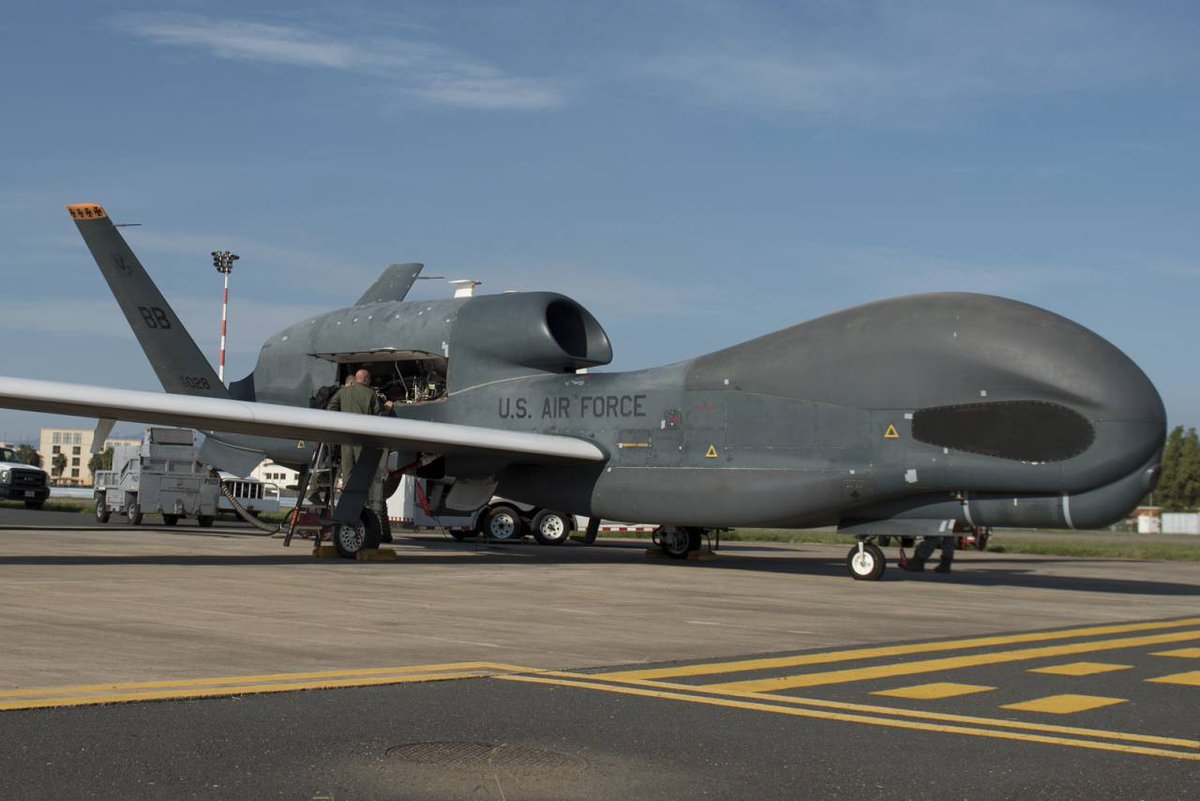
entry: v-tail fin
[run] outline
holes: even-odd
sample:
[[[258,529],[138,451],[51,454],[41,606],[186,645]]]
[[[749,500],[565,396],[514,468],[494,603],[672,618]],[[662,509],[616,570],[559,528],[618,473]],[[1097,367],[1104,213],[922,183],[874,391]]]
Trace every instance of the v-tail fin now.
[[[90,203],[66,206],[163,387],[168,393],[228,399],[228,391],[181,322],[101,206]]]

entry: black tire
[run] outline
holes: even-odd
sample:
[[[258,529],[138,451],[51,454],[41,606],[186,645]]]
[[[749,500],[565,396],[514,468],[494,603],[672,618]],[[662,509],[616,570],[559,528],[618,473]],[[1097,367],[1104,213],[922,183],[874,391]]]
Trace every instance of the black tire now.
[[[97,523],[108,523],[111,513],[106,505],[104,495],[98,493],[95,497],[95,518]]]
[[[573,527],[569,517],[562,513],[550,510],[542,510],[532,520],[531,527],[534,538],[541,545],[560,545],[568,540]]]
[[[379,517],[371,510],[364,507],[361,514],[359,523],[355,525],[337,524],[334,529],[333,536],[333,542],[340,556],[347,559],[355,559],[359,552],[379,548],[381,532]]]
[[[518,511],[512,506],[501,504],[490,508],[484,516],[479,532],[492,541],[507,542],[517,542],[524,536],[524,524]]]
[[[857,545],[852,548],[847,555],[846,560],[847,570],[854,579],[868,581],[878,580],[883,574],[886,568],[886,561],[882,551],[872,543],[864,543],[861,554]]]
[[[879,548],[889,547],[891,544],[892,537],[888,536],[881,536],[875,538],[875,543]]]
[[[393,543],[394,539],[392,534],[390,520],[385,516],[377,516],[380,523],[380,541],[383,543]]]
[[[143,519],[143,515],[139,505],[135,503],[129,505],[125,511],[125,515],[129,524],[132,525],[140,525]]]
[[[901,547],[908,548],[913,548],[916,544],[916,537],[901,537],[900,540]]]
[[[594,544],[598,536],[601,519],[594,516],[590,518],[584,534],[580,541],[585,545],[590,545]]]
[[[702,533],[699,529],[691,528],[677,528],[669,531],[665,529],[659,534],[660,546],[667,557],[675,559],[686,559],[689,553],[700,549],[702,541]]]
[[[167,514],[165,513],[162,515],[163,519],[163,524],[166,526],[175,526],[178,522],[181,517],[177,514]]]
[[[43,509],[45,502],[44,498],[43,500],[25,501],[24,504],[27,509]]]
[[[199,515],[197,518],[197,524],[201,527],[209,528],[213,526],[216,517],[209,515]]]

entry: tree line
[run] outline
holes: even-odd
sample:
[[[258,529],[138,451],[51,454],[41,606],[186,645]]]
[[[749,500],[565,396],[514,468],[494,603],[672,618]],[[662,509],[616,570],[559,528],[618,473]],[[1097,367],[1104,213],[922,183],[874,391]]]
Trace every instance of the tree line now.
[[[1157,488],[1151,495],[1152,502],[1167,511],[1190,511],[1200,507],[1200,438],[1195,427],[1185,428],[1181,425],[1174,427],[1168,436],[1162,464],[1162,474]]]

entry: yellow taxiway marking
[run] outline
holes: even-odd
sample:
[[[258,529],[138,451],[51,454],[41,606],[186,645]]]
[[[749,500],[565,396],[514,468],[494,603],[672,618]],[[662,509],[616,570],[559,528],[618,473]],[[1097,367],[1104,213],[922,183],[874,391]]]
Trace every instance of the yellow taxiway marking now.
[[[1188,672],[1175,674],[1147,680],[1148,682],[1200,687],[1200,671],[1192,671]]]
[[[1200,625],[1200,617],[1181,620],[1113,625],[1055,631],[981,637],[950,641],[932,642],[896,646],[855,648],[840,651],[679,666],[621,671],[603,674],[613,679],[658,679],[747,672],[851,661],[980,648],[1088,637],[1113,635],[1178,628]]]
[[[386,675],[424,674],[441,671],[458,671],[531,672],[528,667],[486,662],[459,662],[427,665],[289,673],[260,674],[241,676],[97,684],[13,690],[0,692],[0,699],[22,697],[79,694],[93,695],[102,693],[201,687],[299,682],[314,680],[368,678]]]
[[[1131,665],[1123,665],[1089,662],[1076,662],[1066,664],[1029,669],[1029,672],[1077,677],[1094,675],[1109,672],[1132,669]]]
[[[1004,705],[1000,708],[1022,711],[1028,711],[1055,714],[1070,714],[1126,703],[1126,699],[1070,694],[1062,694],[1011,704]]]
[[[0,694],[0,711],[162,700],[206,698],[251,694],[371,686],[485,677],[514,672],[537,672],[530,668],[496,663],[474,662],[357,670],[345,670],[282,674],[264,674],[247,676],[87,685],[7,691]]]
[[[1063,656],[1109,650],[1117,650],[1191,640],[1200,639],[1200,630],[1181,632],[1022,649],[896,663],[860,668],[706,685],[710,689],[715,691],[734,690],[753,692],[770,692],[788,689],[846,683],[893,677]]]
[[[919,700],[936,700],[983,692],[994,691],[995,687],[977,685],[937,682],[913,686],[874,692],[873,695]]]
[[[1152,655],[1157,656],[1181,658],[1191,658],[1200,659],[1200,648],[1185,648],[1181,649],[1153,653]]]
[[[926,710],[915,710],[886,706],[863,704],[789,695],[732,691],[711,692],[711,686],[695,685],[633,679],[619,681],[625,684],[655,689],[703,694],[717,694],[736,698],[844,711],[889,715],[941,722],[971,724],[1030,731],[1120,740],[1157,745],[1180,747],[1200,751],[1200,740],[1168,737],[1125,732],[1118,732],[1034,722],[987,718]],[[607,674],[585,674],[545,671],[537,675],[542,676],[589,680],[607,679]]]
[[[535,676],[527,675],[507,675],[495,677],[500,680],[537,684],[562,686],[643,697],[682,701],[720,707],[772,713],[796,717],[821,719],[873,725],[891,728],[963,735],[1068,746],[1113,752],[1196,761],[1200,761],[1200,753],[1171,750],[1117,742],[1106,742],[1034,733],[937,723],[785,705],[753,700],[745,700],[628,685],[604,683],[579,679],[572,679],[543,674]]]

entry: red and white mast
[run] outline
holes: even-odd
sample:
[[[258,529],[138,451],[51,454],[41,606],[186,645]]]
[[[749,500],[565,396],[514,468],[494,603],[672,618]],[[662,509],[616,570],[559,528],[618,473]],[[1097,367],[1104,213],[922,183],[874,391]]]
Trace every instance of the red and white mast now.
[[[229,297],[229,277],[232,271],[233,262],[239,259],[238,255],[228,251],[212,251],[214,265],[218,272],[222,274],[224,279],[224,292],[222,308],[218,375],[220,381],[224,384],[224,371],[226,351],[227,323],[227,313]]]

